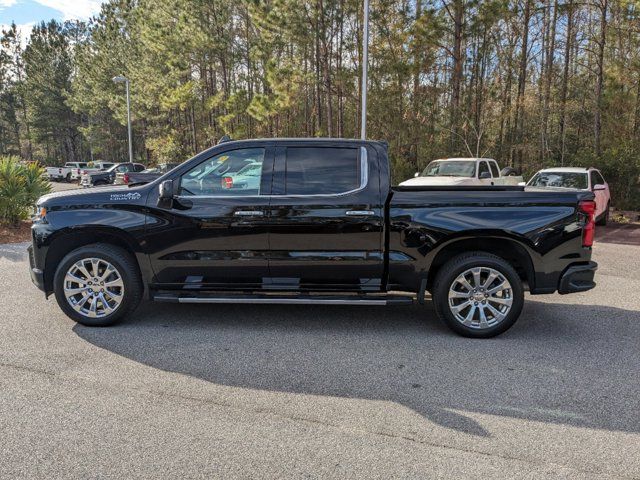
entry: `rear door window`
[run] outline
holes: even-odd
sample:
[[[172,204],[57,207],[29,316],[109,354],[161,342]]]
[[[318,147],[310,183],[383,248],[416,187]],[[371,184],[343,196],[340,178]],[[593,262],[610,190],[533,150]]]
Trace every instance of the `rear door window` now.
[[[357,148],[311,147],[288,147],[286,153],[285,194],[294,195],[342,194],[360,188],[361,176],[360,161]]]

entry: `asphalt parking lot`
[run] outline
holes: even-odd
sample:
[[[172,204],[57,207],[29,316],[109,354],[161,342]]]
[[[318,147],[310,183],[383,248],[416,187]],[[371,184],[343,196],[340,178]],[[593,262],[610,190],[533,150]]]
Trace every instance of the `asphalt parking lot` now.
[[[25,244],[0,245],[0,478],[176,478],[301,478],[640,478],[640,294],[640,246],[633,239],[637,232],[631,228],[626,236],[602,230],[593,256],[600,264],[595,291],[567,296],[528,297],[522,318],[510,331],[496,339],[478,341],[457,337],[437,321],[432,306],[388,307],[193,305],[143,304],[131,320],[114,328],[92,329],[76,325],[61,313],[53,299],[47,300],[30,284]]]

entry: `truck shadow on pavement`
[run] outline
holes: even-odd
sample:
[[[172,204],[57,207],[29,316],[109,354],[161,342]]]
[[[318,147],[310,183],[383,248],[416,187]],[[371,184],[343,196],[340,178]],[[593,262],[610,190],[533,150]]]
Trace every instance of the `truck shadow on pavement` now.
[[[618,431],[640,432],[639,402],[640,326],[636,312],[604,306],[554,304],[528,300],[520,320],[509,332],[490,340],[471,340],[454,335],[436,319],[431,305],[407,307],[268,306],[242,305],[186,306],[144,303],[131,320],[115,327],[100,329],[74,326],[76,334],[94,345],[154,368],[183,374],[217,384],[279,392],[392,401],[410,408],[440,426],[478,436],[490,435],[477,421],[461,412],[474,412],[543,422]]]

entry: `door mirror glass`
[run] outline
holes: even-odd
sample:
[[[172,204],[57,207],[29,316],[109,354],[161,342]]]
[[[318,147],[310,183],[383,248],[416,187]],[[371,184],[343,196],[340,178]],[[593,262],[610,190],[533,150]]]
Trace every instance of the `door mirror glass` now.
[[[601,191],[606,189],[606,186],[603,184],[597,184],[593,186],[593,191]]]
[[[479,174],[479,179],[491,179],[491,173],[487,171],[484,171]]]
[[[164,180],[159,186],[159,199],[164,201],[173,199],[174,194],[173,193],[173,180]]]

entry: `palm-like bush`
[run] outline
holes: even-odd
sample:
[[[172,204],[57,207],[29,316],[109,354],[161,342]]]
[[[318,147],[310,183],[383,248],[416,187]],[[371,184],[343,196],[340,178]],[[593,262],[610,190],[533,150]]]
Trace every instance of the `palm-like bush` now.
[[[0,223],[11,224],[16,224],[21,220],[28,218],[30,212],[37,199],[42,195],[49,192],[50,188],[49,184],[43,177],[43,169],[36,164],[21,165],[16,157],[0,157]]]

